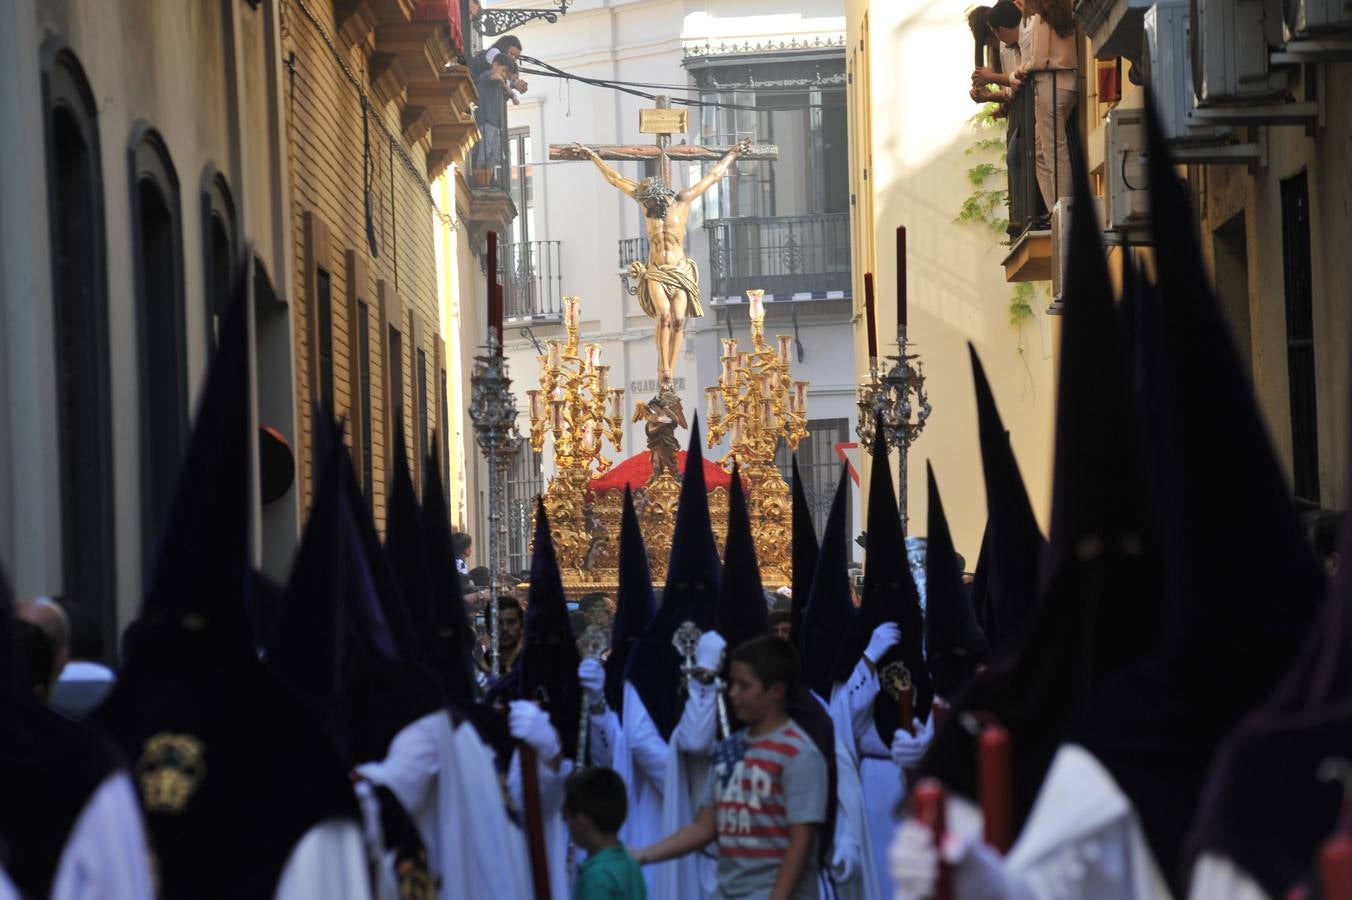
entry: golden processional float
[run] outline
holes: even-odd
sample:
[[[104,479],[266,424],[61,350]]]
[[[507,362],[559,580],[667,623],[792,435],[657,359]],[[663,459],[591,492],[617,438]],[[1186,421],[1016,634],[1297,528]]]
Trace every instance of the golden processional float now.
[[[579,341],[580,298],[564,297],[565,339],[548,341],[540,363],[539,389],[528,390],[532,450],[542,453],[547,439],[552,437],[554,471],[543,498],[566,591],[571,599],[596,591],[613,595],[618,585],[618,540],[625,484],[631,486],[655,584],[665,582],[685,457],[676,429],[689,427],[679,396],[669,387],[635,405],[631,421],[644,423],[649,448],[616,465],[604,453],[606,443],[622,453],[624,424],[624,390],[610,385],[610,366],[601,362],[601,346]],[[726,539],[729,475],[736,461],[744,484],[763,582],[770,588],[791,583],[791,491],[773,461],[780,439],[793,450],[807,433],[806,382],[791,379],[791,335],[777,335],[775,346],[765,342],[763,290],[748,290],[752,347],[739,351],[737,339],[724,338],[718,385],[705,388],[707,444],[711,449],[726,436],[731,447],[721,460],[704,462],[711,517],[720,553]]]

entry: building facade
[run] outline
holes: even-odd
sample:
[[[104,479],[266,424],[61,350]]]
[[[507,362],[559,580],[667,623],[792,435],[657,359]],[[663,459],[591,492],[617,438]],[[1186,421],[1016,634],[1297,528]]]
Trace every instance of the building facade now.
[[[4,92],[0,101],[6,157],[0,230],[3,316],[3,439],[0,444],[0,550],[20,595],[59,594],[89,607],[108,644],[139,607],[143,573],[152,558],[214,338],[214,320],[229,301],[236,264],[249,245],[249,292],[257,310],[287,301],[290,251],[276,7],[233,3],[103,2],[38,3],[22,0],[3,7]],[[289,439],[295,429],[289,323],[259,313],[254,331],[261,419]],[[255,534],[261,546],[297,532],[299,508],[286,506]],[[280,389],[284,402],[266,406],[262,398]]]
[[[1015,301],[1000,264],[1007,252],[999,219],[964,221],[964,205],[975,193],[971,177],[979,141],[988,136],[972,122],[977,109],[967,95],[973,63],[973,43],[965,21],[967,4],[949,2],[927,5],[849,0],[846,5],[851,153],[850,182],[854,252],[855,378],[866,377],[868,355],[862,304],[864,273],[873,273],[877,292],[877,326],[881,355],[896,353],[898,271],[895,236],[898,225],[907,229],[908,352],[919,353],[933,411],[908,456],[908,508],[912,533],[924,534],[926,510],[925,461],[933,464],[958,552],[974,567],[986,516],[968,342],[981,356],[1036,512],[1045,528],[1049,508],[1053,411],[1055,399],[1054,354],[1058,339],[1057,320],[1045,313],[1046,302],[1034,303],[1028,316],[1013,316]]]
[[[112,656],[120,630],[136,614],[222,314],[231,302],[242,259],[254,349],[254,422],[294,453],[295,470],[282,469],[284,493],[255,501],[255,562],[273,579],[285,579],[309,502],[311,407],[317,402],[343,418],[364,487],[381,522],[396,410],[402,411],[409,458],[420,480],[432,433],[443,436],[438,458],[457,524],[476,519],[479,473],[464,404],[472,346],[483,329],[485,283],[476,255],[487,227],[503,228],[512,208],[505,191],[472,192],[458,166],[477,136],[470,113],[474,95],[463,61],[473,47],[462,4],[367,0],[260,0],[181,3],[170,0],[15,2],[0,7],[4,167],[0,174],[0,481],[0,554],[20,596],[55,595],[88,608]]]
[[[417,488],[433,450],[457,525],[470,527],[478,474],[467,451],[462,382],[467,381],[466,352],[459,339],[482,330],[487,280],[476,275],[473,262],[484,230],[464,166],[478,134],[471,111],[477,96],[466,64],[476,39],[457,3],[322,2],[315,0],[281,2],[292,251],[291,272],[298,293],[293,316],[300,471],[309,472],[313,407],[317,405],[345,419],[355,467],[378,523],[383,522],[386,490],[399,434]],[[302,478],[300,501],[308,507],[310,484]]]
[[[1078,56],[1068,113],[1056,125],[1077,137],[1099,199],[1096,209],[1114,278],[1120,278],[1123,253],[1149,271],[1151,255],[1142,112],[1147,84],[1153,90],[1166,134],[1195,197],[1202,246],[1280,456],[1288,466],[1296,504],[1307,511],[1342,508],[1346,492],[1348,356],[1352,262],[1337,246],[1352,213],[1352,170],[1346,145],[1352,130],[1352,62],[1345,50],[1352,20],[1341,8],[1247,0],[1151,3],[1144,0],[1084,0],[1075,5]],[[978,108],[966,97],[975,58],[994,61],[973,43],[963,4],[883,4],[852,0],[848,6],[857,272],[877,272],[880,296],[890,296],[897,282],[890,238],[896,225],[908,226],[911,335],[925,360],[935,412],[913,452],[934,462],[960,551],[972,556],[984,518],[971,387],[961,343],[971,339],[985,363],[1035,507],[1045,526],[1049,497],[1063,234],[1073,211],[1065,199],[1046,209],[1034,179],[1034,140],[1026,139],[1010,154],[1005,120],[969,123]],[[912,466],[911,517],[923,515],[923,482]],[[1014,101],[1009,119],[1031,135],[1032,111]],[[889,334],[895,311],[882,303],[880,330]]]
[[[689,320],[674,376],[687,414],[704,413],[703,389],[718,383],[722,337],[750,338],[745,290],[766,291],[766,334],[793,336],[793,378],[808,381],[809,436],[798,448],[820,529],[841,467],[840,445],[855,441],[853,371],[849,363],[853,293],[846,174],[844,11],[830,4],[739,2],[712,4],[672,0],[604,3],[582,0],[554,24],[534,23],[517,30],[526,52],[560,71],[605,83],[592,84],[526,73],[531,88],[509,112],[513,198],[519,212],[503,255],[507,297],[507,351],[527,432],[525,390],[536,385],[545,341],[561,336],[562,296],[581,296],[581,334],[602,346],[602,361],[611,365],[611,383],[625,388],[626,426],[620,460],[647,450],[643,425],[627,422],[636,402],[650,400],[658,389],[654,321],[644,314],[623,275],[632,261],[647,258],[646,234],[638,205],[611,187],[588,161],[548,161],[550,144],[632,144],[653,141],[639,131],[639,113],[662,95],[688,110],[689,131],[672,142],[724,147],[743,137],[779,146],[779,159],[772,163],[740,162],[693,206],[685,251],[699,266],[704,317]],[[514,566],[525,567],[532,497],[543,490],[550,474],[548,441],[542,458],[522,453],[510,489]],[[698,181],[709,163],[672,163],[678,187]],[[653,175],[649,162],[612,163],[629,179]],[[717,458],[726,452],[725,441],[709,452]]]

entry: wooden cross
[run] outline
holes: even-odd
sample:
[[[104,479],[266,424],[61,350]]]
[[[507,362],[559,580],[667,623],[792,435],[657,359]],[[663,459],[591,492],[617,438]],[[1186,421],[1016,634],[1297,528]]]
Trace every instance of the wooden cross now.
[[[733,148],[729,146],[670,145],[671,135],[687,133],[686,109],[673,110],[668,97],[657,97],[657,107],[640,110],[640,132],[655,134],[654,144],[586,144],[586,148],[596,152],[602,159],[613,161],[640,161],[659,160],[662,178],[671,184],[670,163],[672,159],[692,161],[697,160],[717,161]],[[777,146],[772,144],[754,144],[738,158],[744,161],[773,161],[779,158]],[[549,160],[587,160],[582,150],[572,144],[550,144]]]

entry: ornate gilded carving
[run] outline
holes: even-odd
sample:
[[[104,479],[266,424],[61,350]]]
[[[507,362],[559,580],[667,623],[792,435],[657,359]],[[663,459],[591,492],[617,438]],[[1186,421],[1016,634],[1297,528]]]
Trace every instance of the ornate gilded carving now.
[[[748,504],[763,583],[771,587],[791,582],[791,500],[788,486],[774,463],[775,448],[781,439],[794,449],[806,434],[806,382],[792,380],[790,358],[791,336],[778,335],[776,348],[765,343],[763,290],[748,291],[753,349],[739,353],[736,339],[725,338],[719,384],[705,389],[709,427],[707,443],[711,448],[727,434],[731,447],[721,462],[728,469],[736,460],[747,491]]]
[[[623,392],[609,387],[607,366],[599,365],[600,349],[592,343],[579,355],[577,298],[566,298],[567,341],[550,341],[547,354],[541,357],[540,389],[530,391],[532,445],[540,452],[548,434],[553,436],[555,472],[543,497],[566,591],[572,598],[596,591],[613,594],[618,584],[618,545],[623,489],[592,490],[592,479],[611,469],[611,461],[600,454],[604,438],[620,448]],[[711,445],[738,422],[731,453],[721,462],[728,468],[737,459],[746,488],[762,578],[768,588],[790,583],[791,577],[791,505],[789,489],[774,464],[775,445],[781,437],[794,447],[806,433],[805,382],[791,382],[788,359],[789,337],[780,338],[778,351],[764,344],[763,315],[755,304],[760,317],[753,317],[753,350],[736,363],[733,377],[714,388],[726,413],[711,423]],[[633,421],[647,421],[653,472],[647,484],[634,487],[635,506],[646,546],[654,585],[665,583],[680,493],[681,479],[676,467],[674,428],[686,424],[677,398],[666,391],[638,406]],[[729,500],[727,490],[720,485],[709,492],[708,501],[717,547],[725,546]]]

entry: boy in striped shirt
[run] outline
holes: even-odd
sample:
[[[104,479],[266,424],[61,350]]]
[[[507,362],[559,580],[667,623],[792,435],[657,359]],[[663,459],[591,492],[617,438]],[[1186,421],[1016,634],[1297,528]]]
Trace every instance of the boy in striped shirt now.
[[[798,680],[798,654],[787,641],[768,635],[747,642],[732,652],[729,670],[729,697],[738,718],[748,725],[716,746],[712,773],[699,811],[693,823],[657,843],[632,853],[640,863],[660,862],[694,852],[716,839],[718,843],[718,898],[770,898],[774,900],[816,900],[818,829],[827,818],[828,772],[825,760],[805,731],[786,715],[786,699]]]

